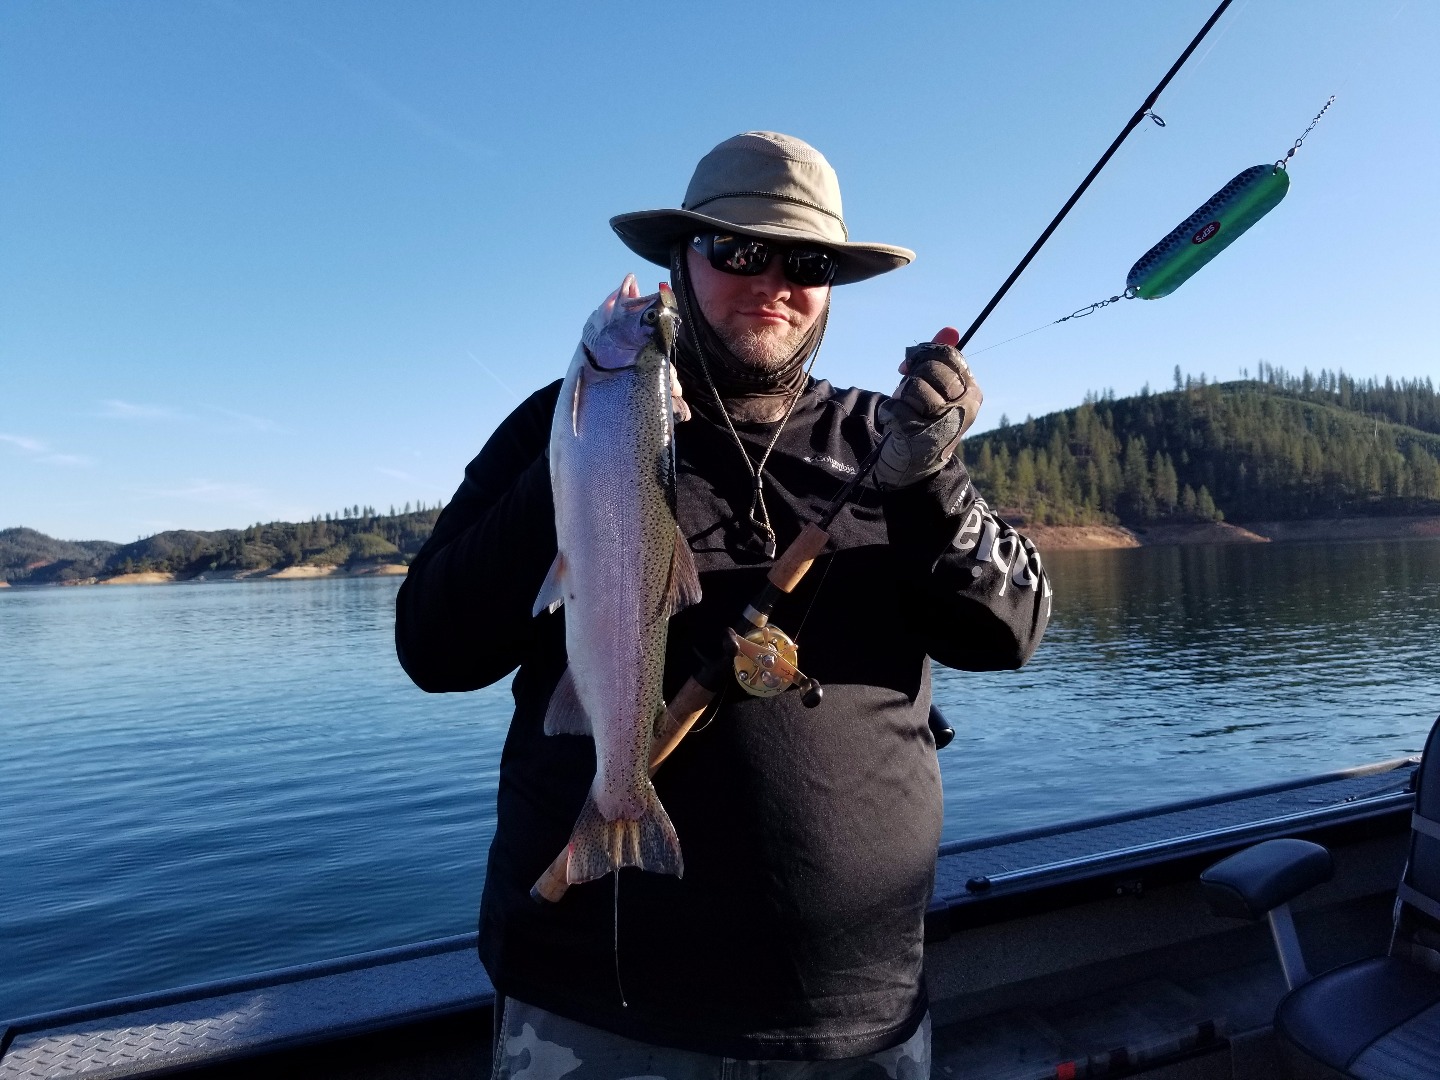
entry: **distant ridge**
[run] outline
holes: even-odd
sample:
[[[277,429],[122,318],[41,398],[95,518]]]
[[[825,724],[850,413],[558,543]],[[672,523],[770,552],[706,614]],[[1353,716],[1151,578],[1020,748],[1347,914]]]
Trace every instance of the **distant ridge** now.
[[[1440,514],[1440,398],[1430,380],[1354,380],[1339,372],[1295,375],[1263,365],[1259,378],[1217,383],[1176,374],[1176,389],[1115,400],[1114,395],[1090,395],[1081,406],[966,439],[963,452],[978,488],[1001,513],[1033,524],[1149,526],[1220,521],[1245,522]]]
[[[981,493],[1013,522],[1047,526],[1118,526],[1141,530],[1218,522],[1245,523],[1440,515],[1440,397],[1430,380],[1355,380],[1341,373],[1293,374],[1263,364],[1258,376],[1220,384],[1175,373],[1175,390],[1116,399],[1113,393],[1091,395],[1077,407],[966,439],[963,456]],[[17,585],[100,581],[135,574],[162,574],[177,578],[330,569],[357,571],[407,564],[428,538],[441,511],[440,505],[381,515],[361,505],[299,523],[274,522],[218,532],[169,531],[125,545],[107,541],[61,542],[29,528],[0,529],[0,582]]]
[[[136,574],[166,574],[183,580],[210,573],[227,575],[284,570],[294,567],[360,569],[407,564],[429,536],[441,510],[441,506],[381,515],[371,508],[358,506],[300,523],[273,522],[236,529],[207,532],[181,530],[164,532],[124,545],[106,541],[60,542],[29,528],[0,529],[0,580],[10,584],[66,584]]]

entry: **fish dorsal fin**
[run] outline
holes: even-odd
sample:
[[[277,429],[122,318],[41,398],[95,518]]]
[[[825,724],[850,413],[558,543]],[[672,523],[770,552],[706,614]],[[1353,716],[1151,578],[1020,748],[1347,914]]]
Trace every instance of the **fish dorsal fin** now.
[[[679,611],[701,600],[701,589],[693,555],[677,523],[665,605],[665,616],[672,616]]]
[[[532,616],[539,616],[542,612],[553,613],[564,603],[564,563],[562,554],[558,552],[543,582],[532,609]]]
[[[545,735],[567,734],[592,735],[593,729],[590,720],[578,695],[571,669],[567,667],[551,695],[544,720]]]

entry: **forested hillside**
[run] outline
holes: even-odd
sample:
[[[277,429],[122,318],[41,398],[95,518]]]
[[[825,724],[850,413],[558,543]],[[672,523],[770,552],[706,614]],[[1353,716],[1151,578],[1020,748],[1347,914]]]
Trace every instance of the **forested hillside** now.
[[[1116,400],[1110,395],[1090,397],[1079,407],[967,439],[964,453],[978,486],[992,504],[1031,521],[1052,524],[1118,523],[1130,526],[1193,521],[1248,521],[1365,515],[1440,513],[1440,400],[1431,381],[1355,380],[1340,373],[1295,376],[1263,365],[1259,378],[1220,384],[1176,375],[1176,390]]]
[[[0,529],[0,580],[26,580],[38,572],[43,576],[39,580],[74,580],[95,576],[120,545],[109,541],[93,541],[73,542],[57,540],[29,528]]]
[[[1145,525],[1226,520],[1234,522],[1406,514],[1440,514],[1440,396],[1430,381],[1354,380],[1340,373],[1296,376],[1263,365],[1258,378],[1221,384],[1175,374],[1176,389],[1116,400],[1112,394],[1093,395],[1078,407],[967,439],[963,453],[978,487],[999,510],[1033,523]],[[213,572],[269,571],[301,566],[357,568],[409,561],[429,536],[441,507],[406,507],[383,515],[360,505],[298,523],[275,522],[219,532],[169,531],[125,545],[105,541],[65,542],[22,527],[0,530],[0,580],[15,584],[63,583],[149,570],[186,578]]]
[[[407,505],[402,511],[381,515],[372,508],[356,506],[298,523],[277,522],[218,532],[168,531],[125,545],[101,541],[68,544],[24,527],[0,530],[0,579],[16,584],[57,583],[146,571],[173,573],[183,578],[210,572],[276,570],[294,566],[344,567],[352,569],[384,563],[403,563],[416,553],[432,531],[441,506],[412,509]]]

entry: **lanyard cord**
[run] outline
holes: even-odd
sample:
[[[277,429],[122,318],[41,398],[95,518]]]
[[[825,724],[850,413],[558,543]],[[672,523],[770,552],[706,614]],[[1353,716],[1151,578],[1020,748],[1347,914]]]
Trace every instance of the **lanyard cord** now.
[[[749,521],[763,536],[765,557],[773,559],[777,549],[776,536],[770,521],[764,498],[763,475],[769,457],[794,410],[810,381],[809,377],[818,356],[828,319],[828,301],[821,316],[820,328],[805,370],[805,376],[795,391],[768,445],[763,452],[758,464],[754,462],[735,428],[710,372],[699,333],[694,334],[694,342],[701,369],[722,418],[751,475],[752,485],[751,505],[748,513]],[[681,293],[686,316],[695,326],[695,317],[691,306],[690,291],[689,284]],[[760,516],[756,517],[757,508]]]

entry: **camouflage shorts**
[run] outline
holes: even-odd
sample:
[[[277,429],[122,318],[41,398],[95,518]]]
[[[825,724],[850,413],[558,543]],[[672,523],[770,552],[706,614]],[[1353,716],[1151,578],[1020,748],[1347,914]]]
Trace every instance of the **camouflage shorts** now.
[[[628,1039],[559,1016],[507,997],[500,1020],[492,1080],[774,1080],[929,1080],[932,1028],[928,1013],[915,1033],[904,1044],[869,1056],[825,1061],[741,1060],[661,1047]]]

